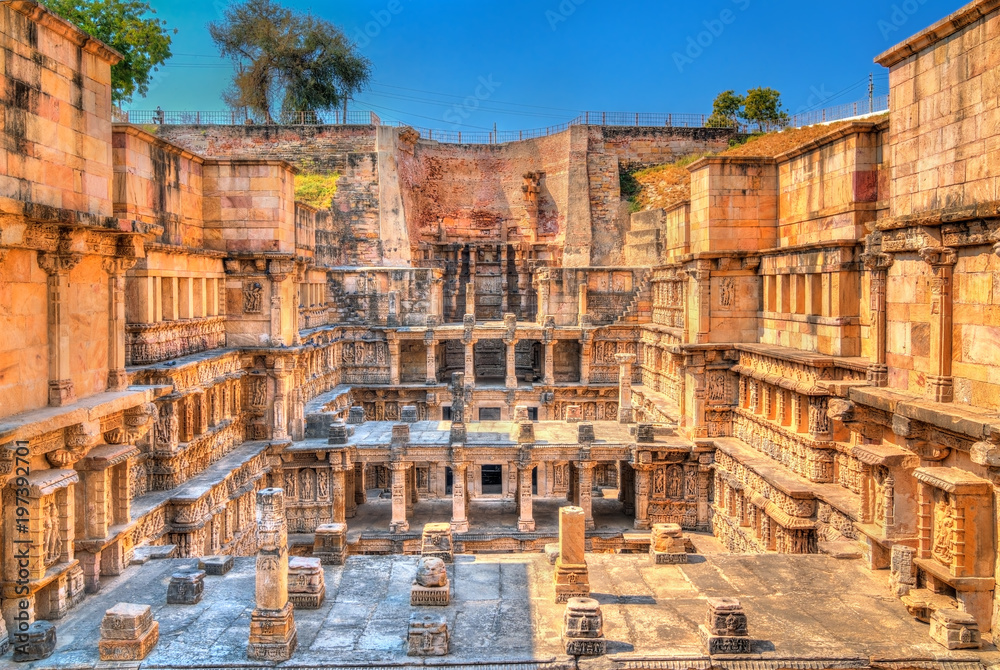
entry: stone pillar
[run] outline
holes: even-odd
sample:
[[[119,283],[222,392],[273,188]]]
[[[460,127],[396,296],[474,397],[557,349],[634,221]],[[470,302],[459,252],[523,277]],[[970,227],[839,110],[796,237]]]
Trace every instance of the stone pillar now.
[[[519,511],[518,530],[521,532],[533,532],[535,529],[535,522],[533,518],[532,495],[532,477],[533,463],[528,463],[523,465],[518,464],[518,489]]]
[[[366,487],[367,483],[365,479],[365,468],[363,463],[354,463],[354,499],[357,506],[366,502],[367,491]]]
[[[341,524],[346,523],[346,484],[344,467],[340,465],[335,465],[331,467],[332,514],[332,522],[335,524]]]
[[[588,336],[585,340],[582,333],[580,343],[580,383],[587,384],[590,382],[590,365],[592,353],[593,342]]]
[[[297,637],[292,606],[288,599],[288,568],[287,535],[284,508],[284,491],[279,488],[267,488],[257,492],[258,536],[260,543],[256,567],[256,606],[251,615],[250,637],[248,648],[248,659],[283,661],[290,658],[297,644]]]
[[[453,507],[451,526],[453,532],[462,533],[469,531],[469,524],[467,516],[467,506],[468,498],[466,486],[466,476],[468,463],[462,462],[452,463],[453,481],[452,485]]]
[[[474,347],[476,340],[473,338],[463,338],[464,350],[464,384],[468,386],[474,385],[475,379],[475,366]]]
[[[592,512],[592,501],[593,471],[596,464],[592,461],[582,461],[577,463],[579,507],[584,511],[585,519],[585,528],[589,530],[594,529],[595,525]]]
[[[290,276],[286,273],[274,273],[270,274],[271,286],[270,336],[270,345],[277,347],[285,346],[286,343],[282,331],[283,296],[282,297],[283,282]]]
[[[409,526],[406,516],[407,503],[406,498],[406,484],[408,464],[404,462],[390,462],[391,477],[392,515],[390,526],[390,532],[406,532]]]
[[[506,371],[505,387],[509,389],[516,389],[518,385],[516,374],[516,349],[517,339],[505,339]]]
[[[554,350],[556,342],[554,340],[544,341],[543,381],[544,385],[552,385],[555,383],[554,376]]]
[[[650,523],[648,517],[648,507],[650,487],[650,472],[652,468],[649,464],[634,464],[633,469],[635,473],[635,511],[634,528],[642,530],[646,530],[650,529]]]
[[[931,282],[930,327],[930,370],[927,376],[926,395],[927,399],[936,402],[951,402],[953,398],[952,360],[953,355],[952,338],[953,309],[952,296],[952,282],[953,270],[957,260],[957,254],[954,249],[947,247],[928,247],[920,250],[921,257],[932,266],[934,275]]]
[[[579,285],[578,302],[578,322],[582,325],[588,312],[588,286],[585,282]]]
[[[559,509],[559,556],[556,560],[554,583],[557,603],[564,603],[573,597],[588,597],[590,593],[588,569],[585,560],[585,512],[578,507],[566,506]]]
[[[893,258],[890,254],[878,253],[869,253],[863,255],[864,264],[870,275],[870,339],[873,351],[874,362],[868,366],[867,378],[874,386],[885,387],[888,381],[886,358],[887,346],[887,316],[886,291],[888,270],[893,262]]]
[[[426,385],[436,385],[437,383],[436,343],[434,337],[433,331],[427,331],[424,339],[426,350]]]
[[[549,277],[547,272],[537,274],[534,280],[534,284],[537,291],[537,308],[536,321],[540,324],[544,323],[545,318],[549,313]]]
[[[273,422],[273,427],[272,436],[275,441],[288,439],[287,425],[286,402],[286,381],[289,373],[283,369],[276,368],[273,373],[274,379]]]
[[[390,374],[390,384],[395,385],[400,385],[400,343],[394,332],[390,333],[388,339],[388,351]]]
[[[38,253],[37,260],[39,266],[47,275],[47,312],[49,360],[49,406],[63,406],[73,403],[76,398],[70,370],[71,328],[69,313],[69,272],[76,267],[82,258],[81,254],[58,255],[47,253]]]
[[[136,263],[134,258],[109,258],[104,260],[103,267],[109,276],[109,310],[108,381],[107,390],[112,391],[121,391],[128,387],[128,379],[125,369],[125,293],[126,284],[125,273]]]
[[[619,364],[619,400],[618,419],[620,423],[634,423],[634,418],[632,403],[632,366],[636,359],[636,354],[626,353],[615,353],[616,360]]]
[[[474,282],[466,282],[465,307],[465,316],[475,316],[475,286]],[[475,277],[475,251],[470,251],[470,277]]]

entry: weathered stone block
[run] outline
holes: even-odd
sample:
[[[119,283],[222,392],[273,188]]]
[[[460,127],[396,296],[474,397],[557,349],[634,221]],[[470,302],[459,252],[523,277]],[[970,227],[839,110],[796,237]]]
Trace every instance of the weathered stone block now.
[[[606,651],[606,641],[603,634],[603,616],[598,601],[590,598],[571,598],[567,601],[567,605],[564,615],[563,637],[567,654],[578,656],[582,655],[589,656],[603,655]]]
[[[251,613],[250,640],[247,653],[248,658],[258,660],[283,661],[291,657],[297,645],[297,632],[293,616],[293,606],[289,601],[281,610],[264,610],[257,608]]]
[[[99,654],[102,661],[135,661],[144,659],[154,648],[158,640],[158,623],[153,620],[151,609],[148,605],[121,603],[106,611],[101,624],[101,638],[99,642]]]
[[[168,585],[167,598],[167,604],[178,604],[191,605],[199,603],[203,595],[205,570],[191,570],[176,571],[172,576]]]
[[[28,627],[26,634],[27,641],[14,643],[13,661],[18,662],[24,662],[41,660],[51,656],[54,651],[57,640],[56,629],[54,625],[47,621],[36,621]]]
[[[405,405],[400,408],[400,420],[406,423],[416,423],[418,419],[417,407],[413,405]]]
[[[710,654],[738,654],[751,653],[753,642],[748,633],[747,618],[740,602],[734,598],[708,598],[708,614],[707,625],[699,625],[699,630]]]
[[[436,557],[448,563],[453,562],[453,552],[454,552],[452,531],[450,523],[430,523],[424,525],[421,541],[421,555],[427,557]]]
[[[578,443],[583,444],[592,444],[595,439],[594,427],[592,423],[588,422],[582,422],[578,424]]]
[[[314,537],[313,556],[319,558],[324,565],[343,565],[347,557],[347,525],[342,523],[320,525],[316,529]]]
[[[234,564],[234,558],[229,555],[218,555],[216,556],[209,556],[199,559],[198,565],[198,569],[205,571],[206,575],[221,576],[227,574],[232,568]]]
[[[931,638],[948,649],[978,649],[981,645],[981,635],[977,622],[971,614],[954,609],[938,609],[930,616],[930,632]]]
[[[407,656],[442,656],[448,654],[450,637],[447,621],[443,616],[425,613],[414,613],[411,617],[409,624],[407,640]]]
[[[347,423],[350,424],[363,424],[366,420],[364,408],[361,406],[353,406],[349,409]]]
[[[666,523],[664,524],[653,524],[651,531],[651,536],[649,552],[654,564],[674,564],[687,563],[688,561],[682,529],[680,524]]]
[[[289,599],[296,608],[305,609],[315,609],[321,606],[325,598],[325,580],[321,560],[317,558],[295,557],[289,559],[288,566],[288,591]]]

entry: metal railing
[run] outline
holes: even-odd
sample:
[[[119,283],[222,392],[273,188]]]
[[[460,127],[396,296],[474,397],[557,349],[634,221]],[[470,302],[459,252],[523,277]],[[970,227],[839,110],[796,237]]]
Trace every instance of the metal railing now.
[[[282,112],[274,116],[269,122],[244,110],[212,111],[114,110],[112,121],[123,123],[161,125],[382,125],[381,119],[372,111],[348,111],[346,117],[340,109],[324,112]]]
[[[244,110],[215,111],[114,110],[113,121],[123,123],[165,125],[387,125],[411,127],[421,138],[446,143],[475,144],[497,144],[549,136],[579,125],[594,125],[612,127],[644,127],[699,128],[713,127],[708,114],[698,114],[586,111],[565,123],[535,129],[496,131],[476,131],[446,130],[418,127],[399,122],[383,122],[376,113],[369,111],[348,111],[346,117],[341,111],[280,113],[268,121],[258,118]],[[792,115],[787,126],[796,127],[839,120],[888,110],[888,94],[873,99]],[[738,132],[751,132],[752,128],[742,123],[735,127]]]

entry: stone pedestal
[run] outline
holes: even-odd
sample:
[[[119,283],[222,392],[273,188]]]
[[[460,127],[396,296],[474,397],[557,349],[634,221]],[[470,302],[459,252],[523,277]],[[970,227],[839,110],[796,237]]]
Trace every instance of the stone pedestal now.
[[[353,406],[349,409],[347,423],[350,424],[362,424],[366,420],[364,408],[361,406]]]
[[[436,557],[447,563],[453,563],[453,544],[451,523],[429,523],[424,526],[422,534],[421,555],[425,557]]]
[[[583,444],[592,444],[595,440],[595,436],[593,424],[590,422],[580,422],[578,426],[578,443]]]
[[[344,565],[347,558],[347,525],[343,523],[321,525],[317,527],[314,536],[313,556],[320,559],[321,563],[325,565]]]
[[[449,651],[449,633],[447,621],[443,616],[425,613],[412,614],[409,624],[407,642],[407,656],[440,656],[447,655]]]
[[[283,661],[290,659],[297,645],[297,633],[293,613],[293,605],[289,601],[281,610],[264,610],[256,607],[251,615],[250,634],[250,641],[248,645],[248,657],[257,660]]]
[[[206,556],[199,560],[198,565],[199,570],[203,570],[207,575],[218,576],[222,576],[228,573],[232,568],[234,564],[234,560],[232,556],[227,555]]]
[[[416,423],[418,420],[418,416],[417,407],[414,405],[405,405],[400,408],[400,421],[407,423]]]
[[[676,564],[688,562],[688,556],[686,552],[682,529],[679,524],[665,523],[661,524],[653,524],[651,531],[650,552],[653,564]]]
[[[147,605],[120,603],[105,612],[100,628],[99,654],[102,661],[136,661],[144,659],[154,648],[158,640],[159,627],[157,622],[153,620],[151,608]]]
[[[191,605],[199,603],[203,595],[205,571],[201,570],[184,570],[173,573],[168,586],[167,597],[167,604],[176,604]]]
[[[555,563],[554,583],[557,603],[564,603],[573,597],[588,597],[590,593],[588,569],[585,560],[585,514],[583,509],[578,507],[562,507],[559,511],[559,544],[560,554]]]
[[[28,639],[23,642],[18,641],[14,645],[13,661],[18,662],[24,662],[41,660],[51,656],[55,648],[57,639],[55,626],[47,621],[41,620],[32,623],[24,634]]]
[[[325,599],[325,580],[320,558],[293,557],[289,559],[288,568],[288,586],[289,600],[296,608],[305,609],[318,609]]]
[[[564,624],[563,637],[565,645],[566,654],[577,656],[598,656],[606,653],[606,640],[603,634],[603,617],[598,601],[590,598],[574,598],[567,600],[567,606],[564,616]]]
[[[335,421],[330,426],[328,432],[328,444],[339,445],[347,444],[349,436],[349,432],[346,424],[341,421]]]
[[[655,433],[653,424],[649,423],[638,423],[636,430],[636,441],[639,443],[651,443],[655,442]]]
[[[411,587],[411,595],[410,602],[411,606],[447,606],[450,602],[450,587],[445,562],[441,558],[424,556],[419,560],[416,577]]]
[[[930,616],[930,634],[932,639],[950,650],[959,649],[979,649],[981,645],[981,638],[980,631],[974,615],[954,609],[938,609]]]
[[[706,644],[710,655],[721,654],[744,654],[751,653],[752,647],[752,640],[749,636],[746,615],[739,600],[732,598],[708,598],[708,617],[707,624],[699,626],[702,637]]]

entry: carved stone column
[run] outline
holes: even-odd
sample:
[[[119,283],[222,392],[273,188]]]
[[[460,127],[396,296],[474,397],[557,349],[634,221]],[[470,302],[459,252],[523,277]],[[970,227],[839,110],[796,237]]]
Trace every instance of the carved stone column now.
[[[82,258],[80,254],[61,255],[46,253],[39,253],[37,259],[38,265],[47,275],[47,311],[49,359],[49,406],[63,406],[73,403],[76,398],[70,370],[71,330],[69,311],[69,272],[78,265]]]
[[[580,383],[587,384],[590,382],[590,365],[592,353],[593,342],[589,335],[581,332],[580,347]]]
[[[506,362],[506,370],[505,387],[509,389],[516,389],[518,385],[516,374],[516,352],[517,338],[504,338]]]
[[[577,463],[578,485],[578,506],[583,509],[585,517],[585,526],[589,531],[595,527],[592,510],[592,501],[593,471],[596,464],[592,461],[581,461]]]
[[[953,397],[952,358],[953,354],[952,331],[953,317],[952,284],[953,269],[957,261],[956,250],[948,247],[926,247],[919,251],[924,260],[931,265],[934,275],[931,281],[930,327],[930,373],[927,377],[926,398],[936,402],[951,402]]]
[[[555,340],[548,340],[544,342],[543,380],[544,385],[551,385],[555,383],[554,376],[554,356]]]
[[[288,439],[287,424],[286,395],[286,381],[290,373],[282,368],[277,368],[273,371],[274,383],[274,395],[272,412],[273,420],[273,424],[272,439],[276,441]]]
[[[886,291],[888,270],[893,262],[893,258],[890,254],[878,253],[868,253],[863,255],[864,264],[870,275],[870,339],[873,352],[873,361],[869,366],[867,372],[867,378],[869,382],[878,387],[885,387],[888,382],[888,377],[886,361],[887,333],[887,316]]]
[[[343,465],[335,465],[331,467],[332,519],[332,523],[346,523],[346,479]]]
[[[632,366],[636,359],[636,354],[626,353],[615,353],[616,360],[619,364],[619,400],[618,419],[620,423],[634,423],[634,418],[632,404]]]
[[[585,283],[581,283],[579,287],[578,296],[578,323],[582,325],[584,318],[588,313],[589,306],[588,305],[588,285]]]
[[[453,507],[451,526],[453,532],[462,533],[469,531],[469,524],[467,516],[467,503],[466,476],[468,463],[462,462],[454,462],[452,465],[452,485]]]
[[[537,292],[537,307],[536,320],[539,324],[544,323],[545,318],[549,312],[549,277],[547,272],[541,272],[535,275],[534,282],[534,286]]]
[[[633,469],[635,472],[635,511],[634,528],[647,531],[650,527],[650,523],[648,517],[648,508],[650,488],[650,473],[653,466],[646,464],[634,464]]]
[[[288,274],[279,273],[270,275],[271,283],[271,302],[270,325],[270,342],[272,346],[280,347],[286,344],[282,332],[282,321],[283,299],[282,292],[283,288],[282,284],[288,278]]]
[[[390,532],[406,532],[409,527],[406,515],[406,483],[408,464],[404,462],[390,462],[391,477],[392,515],[390,526]]]
[[[533,518],[532,493],[532,472],[534,463],[518,464],[517,468],[518,474],[518,493],[519,509],[518,530],[521,532],[533,532],[535,529],[535,522]]]
[[[109,274],[109,308],[108,381],[108,391],[121,391],[128,387],[128,378],[125,372],[125,292],[126,284],[125,273],[135,265],[135,258],[107,258],[103,262],[103,269]]]
[[[477,340],[473,335],[473,330],[475,323],[474,319],[467,316],[464,325],[464,333],[461,341],[464,346],[464,384],[468,387],[474,386],[475,378],[475,365],[474,346]]]
[[[251,615],[250,638],[248,648],[248,658],[263,660],[282,661],[290,658],[297,644],[297,636],[292,606],[288,599],[288,566],[287,535],[284,508],[284,491],[279,488],[261,489],[257,494],[258,535],[260,543],[256,566],[256,606]]]
[[[424,340],[426,349],[426,385],[437,385],[436,344],[433,331],[429,330],[425,334]]]
[[[390,373],[390,384],[395,385],[400,385],[400,342],[395,333],[388,333],[388,353]]]

